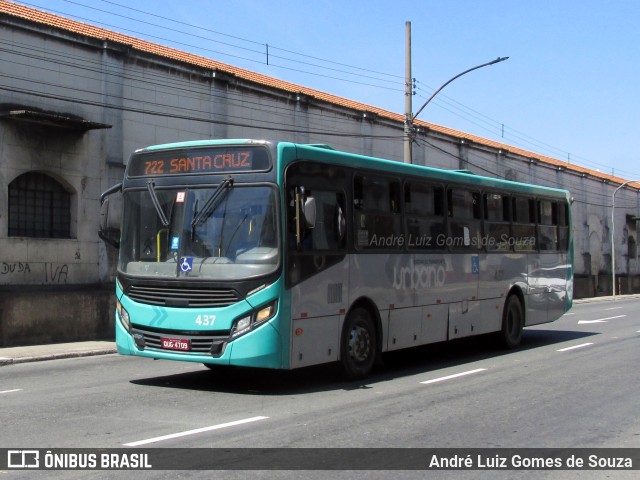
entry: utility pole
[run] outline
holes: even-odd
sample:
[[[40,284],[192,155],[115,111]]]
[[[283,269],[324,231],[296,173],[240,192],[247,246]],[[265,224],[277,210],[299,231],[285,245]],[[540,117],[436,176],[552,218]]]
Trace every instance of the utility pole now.
[[[405,41],[405,110],[404,133],[404,163],[412,163],[412,151],[413,129],[412,98],[413,93],[412,88],[413,82],[412,78],[411,57],[411,22],[407,21],[405,25],[406,26]]]
[[[473,67],[462,72],[450,79],[434,92],[418,110],[414,115],[412,112],[413,81],[411,71],[411,22],[406,21],[406,48],[405,71],[405,110],[404,133],[404,163],[412,163],[412,144],[415,133],[414,132],[413,124],[416,118],[439,92],[456,79],[472,71],[507,60],[510,57],[499,57],[492,61]],[[503,136],[504,134],[504,125],[503,127]]]

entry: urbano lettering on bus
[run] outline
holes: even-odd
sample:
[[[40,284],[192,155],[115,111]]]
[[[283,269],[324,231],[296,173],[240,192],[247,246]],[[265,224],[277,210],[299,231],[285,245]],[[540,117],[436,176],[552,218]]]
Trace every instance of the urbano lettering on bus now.
[[[446,271],[443,264],[427,264],[415,263],[412,258],[407,267],[394,267],[393,289],[400,290],[420,288],[440,287],[445,285],[446,281]]]

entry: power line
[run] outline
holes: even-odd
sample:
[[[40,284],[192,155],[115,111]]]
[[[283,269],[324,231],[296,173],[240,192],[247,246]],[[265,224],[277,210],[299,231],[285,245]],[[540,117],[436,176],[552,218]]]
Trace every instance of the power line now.
[[[490,124],[492,123],[497,124],[498,122],[462,104],[443,95],[442,97],[460,106],[459,108],[454,104],[454,108],[461,110],[471,111],[479,121]],[[309,129],[303,132],[311,135],[315,134],[322,135],[331,135],[337,137],[343,136],[346,137],[367,137],[366,135],[354,134],[344,134],[339,131],[341,130],[320,130],[314,131]],[[285,121],[280,122],[274,121],[269,123],[276,126],[270,130],[276,131],[281,131],[301,133],[300,129]],[[234,124],[228,123],[233,126],[240,126],[245,127],[265,129],[269,130],[263,125],[249,124],[244,122],[251,119],[240,117],[235,117],[238,122]],[[198,98],[199,92],[195,89],[187,89],[182,86],[182,84],[176,81],[175,88],[179,88],[183,92],[188,95],[193,95],[193,98]],[[129,7],[125,7],[113,1],[101,0],[107,3],[143,13],[167,20],[172,21],[171,19],[167,19],[158,15],[153,14]],[[290,113],[288,108],[284,107],[278,107],[270,106],[276,111],[281,111],[283,119],[287,118]],[[246,105],[253,102],[247,102],[246,97],[238,93],[237,95],[238,105]],[[167,82],[166,76],[157,75],[158,80],[156,86],[162,85],[166,86]],[[211,111],[207,110],[206,111],[200,110],[191,110],[192,114],[197,115],[211,115]],[[368,138],[386,138],[395,140],[399,140],[401,137],[393,136],[376,136],[372,135]],[[104,65],[95,62],[94,66],[96,72],[100,72],[104,71]],[[241,37],[229,36],[242,41],[252,42],[257,45],[262,45],[258,42],[255,42]],[[73,1],[64,0],[70,3],[87,7],[95,10],[104,11],[90,7]],[[68,65],[72,65],[76,68],[83,69],[89,68],[78,64],[74,65],[71,61]],[[224,98],[225,101],[229,101],[229,96],[230,92],[225,92],[225,96],[219,98]],[[149,74],[145,73],[144,81],[149,82]],[[478,168],[494,175],[498,175],[494,172],[491,172],[481,167]],[[202,121],[202,119],[186,116],[182,118],[191,118],[197,121]],[[257,107],[264,108],[257,100],[254,103]],[[147,22],[143,22],[158,28],[159,25]],[[211,95],[211,91],[208,90],[204,93],[216,97],[215,93]],[[351,120],[344,120],[345,124],[351,125]],[[85,92],[96,95],[100,95],[100,92]],[[52,60],[48,57],[40,58],[40,60]],[[483,123],[476,123],[479,127],[484,128]],[[315,57],[309,57],[322,61],[328,61]],[[158,112],[152,112],[149,114],[162,115]],[[156,104],[158,106],[163,107],[167,107],[167,105]],[[181,23],[185,25],[192,26],[192,25],[176,21],[177,23]],[[135,80],[134,76],[130,74],[130,78]],[[290,52],[296,55],[302,55],[295,52]],[[350,68],[352,67],[345,64],[341,64]],[[337,118],[335,123],[341,122]],[[136,101],[133,99],[126,99],[130,101]],[[49,86],[54,86],[56,85],[49,84]],[[58,86],[60,88],[64,88],[66,87]],[[122,15],[114,14],[119,16],[122,17]],[[107,13],[113,14],[111,11]],[[52,54],[48,51],[48,55]],[[331,62],[337,64],[339,62]],[[314,63],[310,65],[316,66]],[[374,72],[378,74],[382,72]],[[28,79],[21,79],[26,81]],[[188,109],[184,111],[191,111]],[[437,148],[431,144],[432,147]],[[77,61],[77,57],[74,57]],[[124,75],[123,78],[127,78]],[[230,101],[233,102],[233,98]],[[107,105],[105,108],[109,108]],[[418,89],[422,90],[421,87]]]
[[[23,93],[37,94],[41,90],[51,91],[56,88],[66,90],[71,88],[44,80],[55,76],[42,74],[47,71],[58,73],[60,68],[46,68],[47,63],[80,70],[73,76],[95,81],[96,77],[90,73],[116,75],[123,81],[127,79],[139,85],[131,84],[136,89],[147,89],[151,92],[168,87],[174,89],[183,98],[192,98],[198,101],[203,95],[209,98],[224,100],[239,107],[254,104],[258,108],[265,109],[265,105],[257,101],[252,101],[238,92],[227,92],[216,94],[208,86],[189,85],[185,87],[183,82],[152,72],[137,76],[130,71],[125,75],[119,68],[111,72],[100,62],[88,60],[81,61],[78,57],[53,50],[38,48],[26,44],[0,41],[0,46],[6,44],[8,48],[0,47],[0,51],[16,55],[16,59],[11,59],[12,64],[31,68],[37,62],[41,74],[36,81],[33,77],[27,78],[9,74],[0,74],[0,77],[41,86],[40,90],[33,90],[22,89]],[[275,113],[281,112],[282,122],[273,117],[270,123],[274,128],[267,128],[263,125],[248,122],[253,119],[225,114],[224,120],[211,120],[211,110],[207,110],[181,107],[170,107],[185,112],[180,115],[139,108],[119,108],[122,110],[161,116],[237,126],[293,133],[304,133],[309,135],[360,138],[376,138],[401,142],[401,135],[378,135],[344,134],[340,125],[336,125],[337,130],[325,130],[303,129],[290,123],[290,107],[272,106],[268,108]],[[101,92],[73,88],[76,102],[78,94],[86,94],[94,96],[97,100],[89,103],[107,108],[114,107],[101,100],[105,95]],[[452,154],[432,143],[417,137],[417,144],[424,147],[427,145],[433,149],[460,160],[459,156]],[[471,166],[493,177],[504,178],[503,175],[465,159]],[[337,118],[333,124],[343,123],[352,127],[352,120]],[[170,108],[168,104],[144,102],[148,105],[154,105],[161,108]],[[50,97],[69,102],[70,97],[59,95]],[[553,183],[564,188],[564,184],[547,178],[545,184]],[[124,102],[139,103],[138,99],[122,97]],[[517,168],[512,168],[517,174],[526,175],[530,173]],[[579,193],[586,196],[595,194],[586,190]],[[23,62],[22,58],[28,58],[32,62]],[[319,113],[317,118],[324,118],[324,114]],[[311,117],[317,114],[306,112]],[[105,80],[108,84],[114,81]]]
[[[566,163],[571,163],[585,166],[587,168],[608,170],[610,166],[590,160],[578,155],[573,155],[565,150],[530,136],[469,107],[442,93],[432,101],[436,106],[480,128],[494,137],[519,147],[536,151],[563,159],[571,159]],[[639,176],[639,173],[619,169],[619,172],[631,176]],[[417,92],[426,92],[422,83],[418,81]],[[420,97],[427,98],[419,93]]]
[[[225,33],[167,17],[110,0],[101,0],[102,2],[130,12],[134,12],[178,25],[188,27],[191,31],[190,36],[208,41],[212,40],[222,45],[258,56],[254,58],[202,47],[132,30],[127,31],[191,48],[250,62],[264,64],[265,50],[247,47],[192,33],[194,29],[248,44],[254,47],[267,47],[271,50],[278,50],[294,56],[349,69],[329,67],[280,55],[270,54],[270,58],[285,62],[285,64],[269,62],[269,66],[288,71],[364,86],[398,92],[404,92],[404,81],[402,76],[355,66],[293,51],[239,36]],[[558,155],[562,158],[570,158],[570,153],[541,141],[508,126],[442,94],[435,99],[434,103],[439,107],[487,132],[492,136],[502,138],[523,148],[546,152],[554,156]],[[112,11],[98,8],[94,6],[71,0],[63,0],[67,3],[126,19],[152,27],[182,33],[183,31]],[[606,170],[608,166],[574,155],[571,163],[581,163],[590,168],[602,168]],[[332,72],[357,78],[338,77],[328,72]],[[71,15],[84,21],[92,22],[92,19]],[[43,7],[39,7],[63,15],[68,14]],[[424,91],[422,82],[418,82],[418,91]],[[95,22],[113,28],[118,28],[110,24]],[[634,176],[635,172],[619,171]],[[300,68],[303,64],[312,70]],[[296,66],[286,66],[287,61]],[[321,74],[312,69],[321,69]],[[379,82],[388,85],[381,85],[373,82]]]
[[[256,45],[263,46],[268,45],[270,49],[274,49],[305,58],[307,58],[325,63],[336,65],[348,68],[394,78],[399,81],[403,81],[403,76],[356,66],[298,52],[273,45],[217,31],[174,19],[169,18],[146,11],[134,8],[129,5],[125,5],[108,0],[100,0],[100,1],[126,9],[131,10],[167,21],[186,26],[190,28],[194,28],[202,30],[222,36],[242,41]],[[72,3],[81,4],[67,0],[63,0]],[[81,5],[87,7],[86,5]]]
[[[286,62],[318,68],[323,72],[330,71],[348,76],[367,79],[376,82],[380,82],[388,85],[381,85],[365,81],[314,72],[270,62],[269,66],[299,73],[360,85],[394,91],[403,91],[403,83],[399,80],[391,80],[392,75],[384,73],[306,55],[295,52],[295,55],[308,58],[314,58],[323,62],[345,66],[355,71],[351,71],[319,65],[309,62],[305,62],[278,55],[271,55],[272,57]],[[44,9],[53,13],[74,18],[87,23],[98,24],[111,29],[117,29],[145,37],[195,50],[260,64],[266,64],[265,51],[249,48],[200,35],[190,33],[190,37],[208,41],[213,41],[233,49],[238,49],[245,53],[254,54],[257,58],[222,51],[180,41],[107,23],[29,3],[23,1],[23,4]],[[105,13],[149,26],[179,33],[183,33],[183,31],[138,19],[69,0],[63,0],[68,3],[84,7],[94,11]],[[212,33],[212,31],[195,25],[189,24],[117,4],[113,2],[106,2],[131,10],[187,26]],[[254,41],[213,31],[215,33],[250,43],[254,45],[265,45]],[[359,73],[363,71],[374,73],[383,77]],[[390,87],[389,85],[398,84],[396,88]],[[278,49],[288,52],[288,50]]]
[[[508,180],[506,176],[495,171],[486,168],[468,159],[463,159],[458,155],[448,151],[423,138],[416,137],[416,143],[424,148],[427,146],[447,156],[454,158],[458,161],[463,161],[478,171],[482,172],[487,176]],[[585,189],[572,188],[571,192],[574,196],[577,194],[584,196],[585,200],[575,199],[574,203],[607,208],[611,208],[611,203],[605,203],[610,201],[610,195],[602,193],[602,194]],[[547,186],[555,185],[556,188],[567,189],[564,184],[552,179],[547,179],[543,184]],[[638,202],[634,204],[626,204],[616,205],[616,208],[629,210],[638,209]],[[527,176],[530,173],[517,168],[518,160],[512,159],[508,159],[516,164],[512,169],[518,174]],[[586,200],[589,196],[601,197],[603,203],[598,203],[590,202]],[[480,158],[479,156],[470,152],[470,156]]]

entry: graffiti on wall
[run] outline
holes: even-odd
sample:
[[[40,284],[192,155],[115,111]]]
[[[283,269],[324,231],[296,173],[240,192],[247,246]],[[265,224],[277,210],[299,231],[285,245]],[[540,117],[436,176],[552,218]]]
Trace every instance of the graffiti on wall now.
[[[66,284],[69,273],[69,268],[68,264],[41,263],[33,263],[14,261],[4,261],[0,263],[0,283],[5,284],[15,283],[20,284],[26,283],[31,284]]]

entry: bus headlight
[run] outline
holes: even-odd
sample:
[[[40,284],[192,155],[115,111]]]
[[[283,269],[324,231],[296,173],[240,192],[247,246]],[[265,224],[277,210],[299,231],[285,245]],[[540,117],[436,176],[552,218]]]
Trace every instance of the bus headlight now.
[[[243,318],[236,321],[234,326],[232,329],[232,339],[245,333],[250,329],[251,323],[251,317],[249,316],[244,318]]]
[[[131,326],[130,319],[129,315],[127,311],[117,299],[116,301],[116,308],[120,322],[127,332],[130,332]]]
[[[248,332],[257,326],[269,320],[275,316],[277,309],[277,300],[254,310],[251,315],[236,320],[233,325],[231,331],[231,338],[232,340]]]

